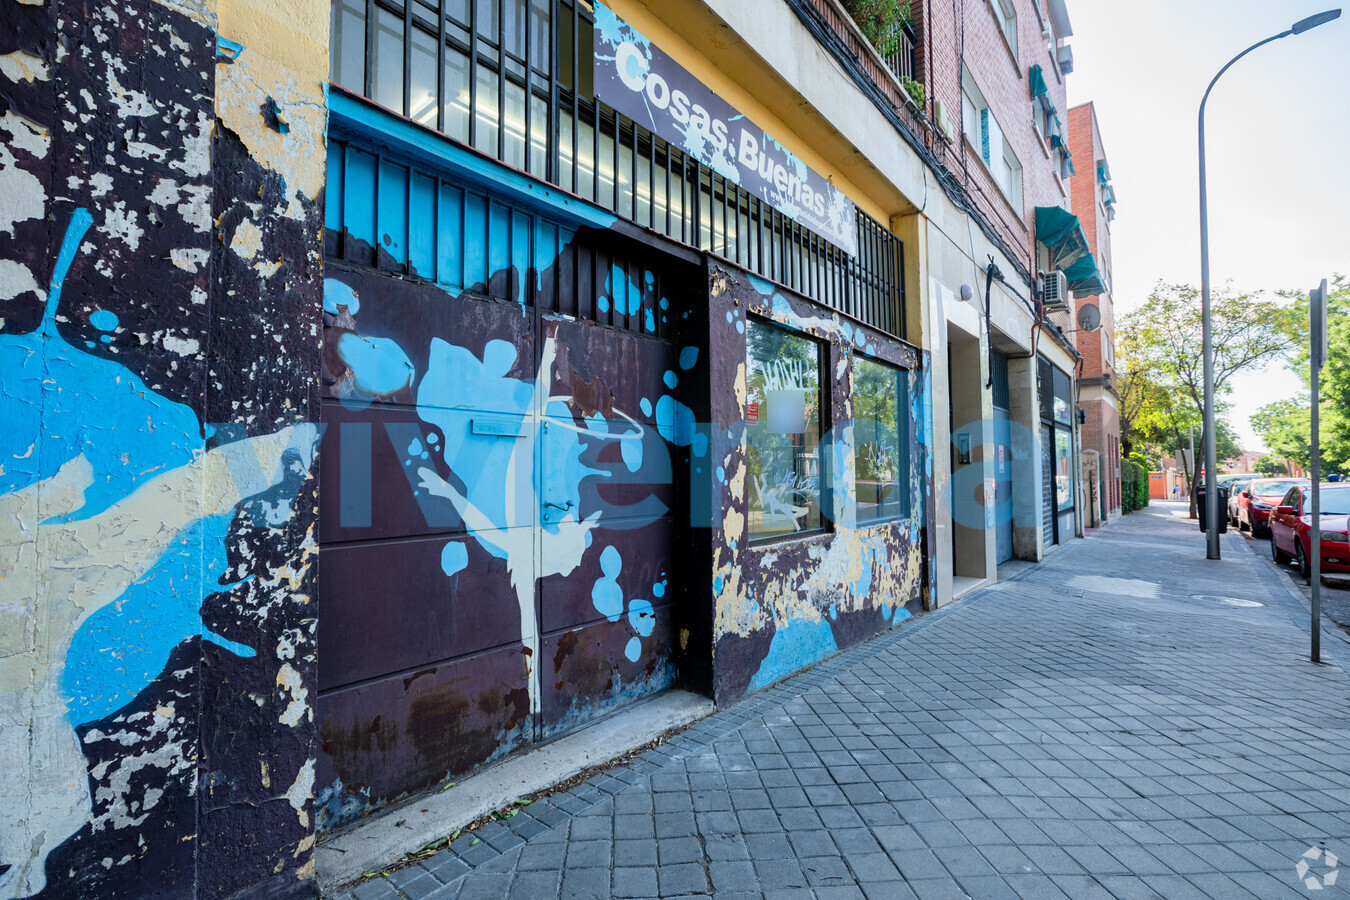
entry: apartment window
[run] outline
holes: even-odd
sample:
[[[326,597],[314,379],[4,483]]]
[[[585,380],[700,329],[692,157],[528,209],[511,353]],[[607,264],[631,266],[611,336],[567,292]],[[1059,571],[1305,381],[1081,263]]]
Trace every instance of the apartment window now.
[[[863,524],[906,515],[909,510],[909,486],[908,371],[860,356],[855,358],[853,370],[853,403],[856,464],[856,522]]]
[[[1022,184],[1022,167],[1015,153],[1005,138],[1003,130],[968,71],[964,71],[962,87],[963,103],[963,131],[972,148],[982,159],[999,188],[1020,216],[1023,209]]]
[[[763,321],[747,321],[747,445],[749,469],[748,512],[749,535],[752,540],[774,538],[820,530],[824,528],[824,465],[821,442],[824,420],[821,385],[822,343]]]
[[[999,26],[1015,58],[1018,54],[1017,25],[1017,16],[1012,0],[989,0]]]
[[[1062,179],[1067,179],[1071,177],[1075,174],[1075,169],[1072,159],[1072,154],[1068,151],[1067,147],[1061,144],[1058,149],[1056,158],[1058,163],[1059,170],[1059,174]]]
[[[1046,48],[1053,65],[1058,68],[1059,63],[1058,58],[1058,42],[1059,38],[1055,28],[1053,16],[1047,16],[1044,21],[1044,33],[1047,37]]]
[[[1023,207],[1022,187],[1023,185],[1022,168],[1019,161],[1009,145],[1005,141],[1002,145],[1002,166],[995,165],[995,180],[1000,181],[1000,185],[1012,206],[1021,215]]]

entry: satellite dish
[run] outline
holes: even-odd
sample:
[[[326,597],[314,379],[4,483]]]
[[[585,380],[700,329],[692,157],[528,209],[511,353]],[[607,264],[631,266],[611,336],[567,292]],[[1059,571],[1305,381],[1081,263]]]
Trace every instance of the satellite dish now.
[[[1101,316],[1098,306],[1091,304],[1087,304],[1080,307],[1077,316],[1077,322],[1080,330],[1090,332],[1098,330],[1101,326]]]

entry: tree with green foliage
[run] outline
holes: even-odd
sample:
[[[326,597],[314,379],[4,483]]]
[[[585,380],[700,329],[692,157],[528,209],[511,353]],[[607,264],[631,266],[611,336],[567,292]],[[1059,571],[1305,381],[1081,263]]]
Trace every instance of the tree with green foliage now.
[[[1330,286],[1328,302],[1328,358],[1320,374],[1320,446],[1323,472],[1350,472],[1350,279],[1337,274]],[[1311,415],[1309,349],[1306,334],[1309,310],[1307,293],[1287,292],[1306,331],[1290,360],[1290,368],[1303,382],[1304,390],[1296,396],[1266,405],[1251,417],[1251,425],[1276,457],[1291,460],[1307,468],[1311,463]]]
[[[1257,459],[1254,465],[1255,471],[1259,474],[1270,477],[1285,476],[1289,475],[1289,468],[1285,460],[1273,454],[1267,454]]]
[[[1197,455],[1203,446],[1203,371],[1201,293],[1196,287],[1159,282],[1146,303],[1120,317],[1116,333],[1123,370],[1136,373],[1133,389],[1140,395],[1130,399],[1139,406],[1131,421],[1130,442],[1155,446],[1161,452],[1189,446],[1189,426],[1195,424]],[[1230,379],[1239,372],[1262,368],[1290,354],[1306,334],[1306,312],[1300,319],[1297,304],[1267,299],[1264,295],[1225,288],[1211,291],[1211,316],[1214,357],[1214,380],[1216,399],[1231,391]],[[1216,423],[1218,458],[1240,453],[1227,423]],[[1193,498],[1200,466],[1189,474]]]

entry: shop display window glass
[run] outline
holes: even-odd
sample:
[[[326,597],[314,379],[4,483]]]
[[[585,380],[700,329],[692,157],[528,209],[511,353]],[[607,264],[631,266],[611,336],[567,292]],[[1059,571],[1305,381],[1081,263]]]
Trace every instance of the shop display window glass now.
[[[908,515],[909,509],[908,371],[864,357],[855,357],[853,369],[853,402],[856,480],[855,487],[856,522],[862,524]]]
[[[1074,496],[1071,460],[1072,435],[1069,430],[1055,428],[1055,460],[1056,502],[1058,510],[1065,510],[1074,507]]]
[[[825,417],[821,387],[822,345],[817,341],[767,323],[751,320],[747,322],[747,397],[746,420],[749,470],[748,499],[748,523],[750,539],[768,539],[824,529],[824,461],[821,442]]]

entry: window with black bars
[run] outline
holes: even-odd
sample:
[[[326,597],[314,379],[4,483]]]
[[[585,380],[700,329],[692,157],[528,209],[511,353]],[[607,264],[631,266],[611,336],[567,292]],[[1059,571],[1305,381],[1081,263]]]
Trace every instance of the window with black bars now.
[[[858,255],[852,256],[670,144],[593,98],[593,12],[587,0],[411,0],[332,0],[331,79],[337,85],[663,235],[714,254],[893,335],[904,336],[902,244],[883,224],[858,211]]]
[[[559,313],[640,334],[669,339],[677,324],[676,307],[686,307],[687,285],[671,275],[667,257],[646,245],[585,229],[580,230],[484,190],[453,183],[424,168],[352,143],[340,132],[329,137],[325,218],[325,253],[328,260],[438,284],[453,293]]]

